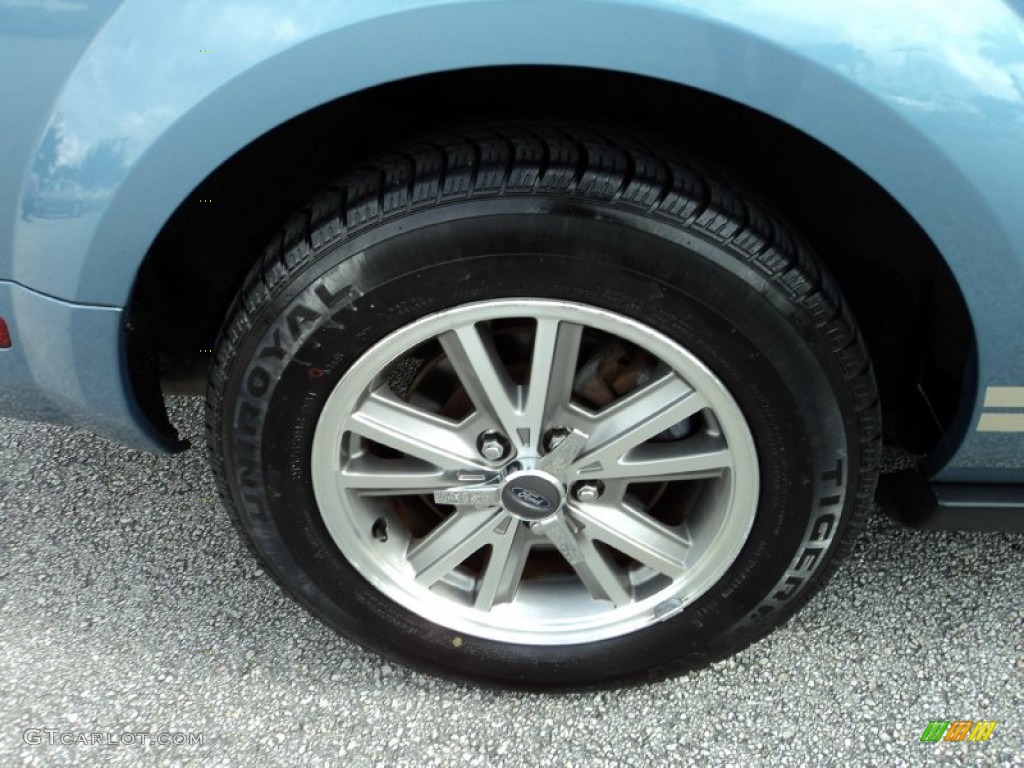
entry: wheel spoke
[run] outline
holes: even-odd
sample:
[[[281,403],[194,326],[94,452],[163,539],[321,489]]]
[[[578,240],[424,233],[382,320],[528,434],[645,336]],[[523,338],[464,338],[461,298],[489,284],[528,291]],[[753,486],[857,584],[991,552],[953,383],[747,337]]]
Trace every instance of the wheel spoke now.
[[[632,590],[624,570],[610,561],[608,557],[596,547],[593,541],[584,539],[578,544],[583,560],[572,565],[580,579],[595,598],[610,600],[617,608],[632,603]]]
[[[656,444],[643,444],[630,450],[616,462],[604,465],[599,473],[587,475],[604,479],[623,478],[646,482],[701,479],[721,476],[722,471],[732,466],[732,455],[721,439],[704,436],[698,436],[679,442]]]
[[[577,458],[576,467],[589,476],[606,471],[619,462],[628,451],[677,423],[694,415],[708,406],[707,400],[677,376],[670,373],[613,403],[596,416],[591,427],[590,449]]]
[[[479,325],[467,324],[437,337],[459,379],[477,410],[490,416],[501,430],[511,439],[516,435],[519,422],[517,411],[519,392],[498,355],[490,335],[482,333]]]
[[[414,570],[416,582],[426,586],[434,584],[482,547],[491,542],[497,534],[504,533],[505,527],[511,525],[511,518],[503,511],[494,508],[476,509],[467,507],[458,509],[426,536],[412,545],[407,554],[407,560]]]
[[[576,572],[583,583],[595,598],[609,600],[616,606],[626,605],[632,601],[631,589],[623,571],[608,560],[601,551],[597,549],[592,541],[579,536],[562,513],[533,524],[534,531],[546,536],[555,546]]]
[[[537,321],[533,345],[528,385],[525,389],[515,384],[497,353],[491,337],[478,325],[466,325],[441,335],[439,340],[458,377],[478,411],[487,414],[504,433],[521,448],[538,449],[545,425],[553,422],[567,406],[571,397],[574,370],[583,328],[578,324],[542,318]]]
[[[522,421],[523,427],[528,430],[535,448],[539,448],[539,442],[547,425],[560,421],[560,412],[567,407],[571,397],[575,370],[583,328],[577,324],[541,317],[537,322],[532,355],[525,411]]]
[[[691,546],[690,540],[685,536],[663,524],[645,513],[625,505],[616,507],[593,505],[581,505],[572,512],[585,525],[585,538],[598,540],[671,578],[677,578],[685,572],[684,562]]]
[[[492,543],[490,555],[477,589],[474,607],[480,610],[489,611],[497,603],[511,602],[514,598],[519,585],[529,552],[530,535],[524,527],[512,521],[503,534],[499,534]]]
[[[406,458],[396,459],[384,459],[363,454],[348,461],[338,473],[339,486],[343,489],[356,490],[363,496],[380,496],[430,494],[437,490],[450,487],[453,483],[452,477],[434,466],[418,460]]]
[[[481,468],[475,448],[450,422],[399,400],[391,393],[378,390],[366,397],[358,409],[352,413],[350,428],[352,432],[406,454],[422,460],[446,471],[456,471],[472,467]]]

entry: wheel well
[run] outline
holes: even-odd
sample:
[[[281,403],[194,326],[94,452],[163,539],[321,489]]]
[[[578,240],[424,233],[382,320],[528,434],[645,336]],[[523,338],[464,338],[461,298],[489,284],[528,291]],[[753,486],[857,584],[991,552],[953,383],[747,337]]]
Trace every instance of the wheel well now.
[[[207,360],[223,317],[246,273],[286,218],[351,162],[436,126],[503,114],[535,114],[596,118],[663,134],[694,148],[755,188],[802,233],[835,274],[863,332],[879,379],[887,441],[922,455],[934,451],[974,393],[969,374],[974,368],[973,333],[967,309],[954,277],[931,241],[903,208],[860,170],[810,137],[756,110],[676,84],[632,75],[573,68],[513,67],[457,71],[421,77],[369,89],[305,113],[258,139],[222,164],[193,191],[168,220],[142,264],[127,316],[129,366],[137,398],[155,424],[166,423],[157,379],[165,392],[202,392]]]

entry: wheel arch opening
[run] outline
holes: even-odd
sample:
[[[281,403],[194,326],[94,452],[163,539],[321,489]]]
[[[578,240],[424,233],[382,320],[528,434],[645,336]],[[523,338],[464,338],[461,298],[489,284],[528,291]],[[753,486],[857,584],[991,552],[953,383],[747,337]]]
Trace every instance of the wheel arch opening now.
[[[206,368],[222,321],[245,276],[289,216],[347,166],[368,155],[443,125],[518,114],[602,120],[629,129],[658,133],[694,149],[755,189],[805,237],[836,277],[865,338],[879,382],[887,441],[918,455],[945,453],[953,443],[974,394],[974,334],[967,307],[953,274],[934,244],[901,205],[853,164],[805,134],[761,112],[714,95],[669,82],[628,74],[564,67],[500,67],[440,73],[387,84],[334,101],[296,117],[253,142],[220,165],[181,203],[162,229],[141,264],[125,319],[127,363],[136,398],[154,424],[167,424],[162,394],[204,392]]]

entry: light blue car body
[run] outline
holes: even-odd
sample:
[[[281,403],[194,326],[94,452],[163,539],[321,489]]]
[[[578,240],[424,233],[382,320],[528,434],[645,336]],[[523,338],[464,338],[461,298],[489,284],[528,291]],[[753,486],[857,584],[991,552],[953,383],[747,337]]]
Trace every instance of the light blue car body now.
[[[12,325],[13,345],[0,352],[0,413],[74,424],[135,447],[160,450],[162,443],[134,400],[125,365],[123,311],[146,253],[173,212],[217,166],[256,138],[307,110],[373,86],[429,73],[499,65],[566,65],[635,74],[690,86],[766,113],[830,147],[889,192],[931,238],[963,292],[977,339],[977,385],[963,437],[935,478],[948,481],[1024,482],[1024,430],[979,428],[986,413],[1012,426],[1015,414],[991,387],[1024,387],[1024,16],[1020,2],[927,0],[841,2],[837,0],[312,0],[133,0],[0,2],[0,315]],[[105,143],[117,142],[123,159],[92,186],[86,212],[76,217],[22,218],[25,200],[54,181],[38,173],[48,131],[58,124],[64,139],[56,164],[79,162]]]

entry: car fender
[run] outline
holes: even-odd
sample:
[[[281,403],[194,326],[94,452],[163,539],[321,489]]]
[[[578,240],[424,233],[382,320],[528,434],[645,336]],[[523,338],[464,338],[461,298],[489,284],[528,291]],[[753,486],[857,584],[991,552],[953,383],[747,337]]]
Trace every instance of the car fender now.
[[[73,302],[116,307],[126,305],[141,260],[174,210],[223,161],[264,133],[314,107],[373,86],[419,75],[463,68],[524,64],[587,67],[663,79],[706,91],[769,114],[829,146],[880,184],[912,215],[946,258],[964,293],[978,335],[979,381],[1024,386],[1024,307],[1019,299],[1024,273],[1024,221],[1019,205],[1024,193],[1024,24],[1019,13],[1002,0],[979,0],[967,7],[949,2],[818,1],[810,14],[806,2],[646,0],[613,3],[590,0],[388,0],[347,3],[189,0],[155,5],[127,0],[107,20],[68,76],[46,122],[81,156],[102,143],[119,147],[120,161],[99,205],[71,222],[14,220],[11,255],[0,274],[42,293]],[[984,406],[985,386],[976,393],[972,428],[947,472],[992,465],[993,454],[1024,454],[1019,436],[975,431]],[[1015,477],[1024,469],[1024,457],[1002,461]]]

